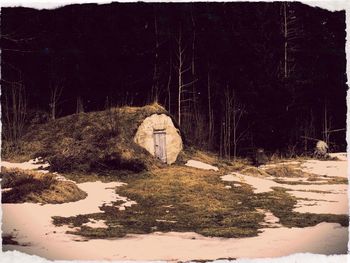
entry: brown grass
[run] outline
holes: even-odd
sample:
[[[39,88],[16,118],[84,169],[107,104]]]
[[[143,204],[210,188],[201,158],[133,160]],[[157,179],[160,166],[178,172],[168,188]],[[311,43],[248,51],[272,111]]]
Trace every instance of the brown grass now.
[[[8,169],[2,168],[1,175],[2,180],[1,183],[2,188],[11,188],[11,190],[2,193],[2,203],[21,203],[25,202],[40,203],[44,204],[49,203],[61,203],[77,201],[85,198],[87,194],[78,188],[74,183],[67,181],[59,181],[55,179],[55,175],[49,173],[45,174],[35,172],[25,171],[14,169]]]
[[[239,172],[245,175],[253,176],[258,177],[266,177],[270,176],[267,172],[263,170],[253,166],[244,166]]]
[[[81,215],[74,217],[55,217],[53,223],[57,225],[66,225],[78,227],[78,230],[73,230],[68,233],[80,235],[90,238],[105,238],[122,237],[128,234],[143,234],[158,231],[164,232],[173,231],[187,232],[192,231],[206,236],[229,237],[247,237],[257,235],[264,219],[264,214],[257,209],[261,209],[272,212],[275,216],[279,217],[282,225],[289,227],[301,227],[312,226],[322,222],[337,222],[344,226],[348,224],[347,215],[341,215],[298,213],[292,211],[297,203],[297,199],[291,195],[283,188],[275,188],[271,191],[266,193],[254,194],[250,185],[234,182],[223,182],[220,177],[224,172],[213,172],[182,166],[174,165],[169,167],[156,169],[144,173],[140,176],[130,176],[124,180],[128,184],[117,189],[117,193],[137,202],[137,204],[129,207],[124,211],[118,210],[118,204],[104,205],[100,208],[102,212],[93,214]],[[104,219],[109,228],[95,229],[82,225],[90,219]],[[224,185],[230,185],[232,189],[227,189]]]
[[[100,219],[105,219],[109,229],[98,229],[98,230],[86,227],[81,228],[76,234],[83,235],[92,238],[100,237],[123,236],[127,233],[148,233],[156,231],[194,231],[206,236],[241,237],[257,235],[259,224],[264,218],[263,214],[257,212],[251,204],[251,200],[254,196],[250,187],[245,185],[231,189],[225,189],[225,183],[220,180],[220,173],[179,166],[172,166],[167,168],[157,169],[140,178],[131,177],[127,180],[128,185],[118,188],[118,194],[126,196],[138,203],[123,211],[112,205],[105,205],[101,207],[102,213],[66,218],[54,218],[54,224],[65,224],[79,226],[89,218]]]
[[[265,172],[275,177],[293,177],[291,178],[300,177],[308,177],[310,174],[304,172],[299,169],[295,169],[296,166],[294,165],[282,165],[275,167],[266,169]]]

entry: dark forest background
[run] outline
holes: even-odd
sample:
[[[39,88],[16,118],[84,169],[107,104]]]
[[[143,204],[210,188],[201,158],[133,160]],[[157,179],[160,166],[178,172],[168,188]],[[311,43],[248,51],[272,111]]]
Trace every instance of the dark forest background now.
[[[66,6],[53,10],[38,10],[27,8],[1,8],[2,87],[3,121],[4,127],[15,118],[31,122],[38,112],[47,113],[48,118],[56,118],[83,111],[87,112],[105,109],[111,105],[141,106],[150,103],[157,102],[165,107],[178,121],[187,141],[202,148],[216,151],[227,157],[247,154],[252,148],[261,147],[272,153],[276,151],[295,154],[311,151],[315,143],[311,138],[325,140],[334,151],[345,150],[346,100],[345,12],[331,12],[297,3],[268,3],[114,3],[106,5],[87,4]],[[17,103],[17,117],[13,117],[14,107]],[[25,131],[25,124],[17,136]]]

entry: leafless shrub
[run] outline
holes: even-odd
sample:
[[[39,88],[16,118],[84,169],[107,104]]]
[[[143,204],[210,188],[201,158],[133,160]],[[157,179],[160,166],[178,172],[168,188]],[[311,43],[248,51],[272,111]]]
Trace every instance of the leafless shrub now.
[[[52,119],[56,119],[57,112],[57,108],[60,103],[60,99],[62,94],[63,88],[63,87],[62,83],[55,83],[50,85],[50,104],[49,102],[50,110],[50,118]]]
[[[21,81],[17,82],[11,82],[4,86],[3,99],[3,136],[5,143],[6,141],[5,147],[10,147],[11,150],[18,149],[20,140],[23,134],[26,120],[27,112],[27,102],[25,90],[25,87]]]

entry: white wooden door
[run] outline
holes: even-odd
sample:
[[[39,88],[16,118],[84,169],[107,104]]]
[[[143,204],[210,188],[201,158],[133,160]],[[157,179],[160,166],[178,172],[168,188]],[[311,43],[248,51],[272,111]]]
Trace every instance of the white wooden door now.
[[[159,131],[154,131],[154,138],[155,152],[155,156],[165,163],[167,162],[166,155],[166,132],[163,130]]]

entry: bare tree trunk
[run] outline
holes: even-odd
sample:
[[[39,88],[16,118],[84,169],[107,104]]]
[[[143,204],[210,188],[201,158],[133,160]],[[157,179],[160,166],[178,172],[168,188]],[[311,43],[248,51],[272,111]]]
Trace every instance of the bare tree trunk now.
[[[296,41],[303,36],[303,31],[300,25],[300,21],[295,12],[288,2],[281,3],[282,26],[282,30],[284,41],[283,71],[281,68],[281,75],[283,78],[286,91],[287,89],[291,94],[290,100],[286,107],[287,112],[295,103],[297,94],[296,89],[298,87],[291,82],[295,79],[295,73],[297,65],[296,62],[296,58],[294,54],[296,50],[302,48],[299,44],[300,41]]]
[[[237,128],[236,113],[237,107],[235,98],[233,104],[234,102],[233,109],[234,107],[233,122],[233,157],[235,162],[237,155],[237,138],[236,136],[237,130],[238,126]]]
[[[154,68],[153,77],[152,94],[151,96],[153,101],[151,102],[158,102],[159,90],[159,76],[158,61],[159,57],[158,52],[159,46],[158,27],[157,16],[155,6],[154,8],[154,20],[155,40],[155,49]]]
[[[327,100],[325,100],[324,113],[324,130],[323,132],[324,136],[324,140],[327,144],[329,146],[330,141],[329,141],[331,130],[331,120],[328,115]]]
[[[238,103],[237,99],[233,90],[230,90],[229,86],[227,86],[224,92],[225,102],[224,101],[225,120],[223,124],[224,128],[223,139],[223,151],[224,157],[230,159],[232,155],[232,145],[233,147],[233,157],[235,161],[237,157],[237,147],[240,140],[244,137],[248,130],[248,128],[243,131],[239,131],[240,124],[244,111],[244,107]]]
[[[82,99],[79,95],[77,98],[76,109],[76,113],[80,113],[84,112],[83,100]]]
[[[284,36],[285,40],[284,47],[284,78],[287,79],[288,77],[288,41],[288,33],[287,16],[287,3],[283,3],[283,7],[284,21]]]
[[[208,147],[210,148],[212,147],[213,139],[213,127],[214,129],[213,120],[212,104],[211,99],[211,87],[210,76],[210,72],[208,68],[207,80],[208,96],[208,113],[209,121],[208,138]]]
[[[171,112],[171,88],[172,72],[172,56],[170,51],[169,60],[169,74],[167,86],[168,100],[168,111],[170,115]]]
[[[223,130],[224,124],[223,117],[221,117],[220,126],[220,152],[219,150],[220,154],[220,158],[223,158],[223,132],[224,128]]]
[[[185,93],[188,93],[187,87],[191,86],[197,80],[193,80],[189,82],[185,83],[184,82],[184,74],[190,70],[192,66],[189,66],[185,67],[185,49],[183,45],[182,34],[182,28],[180,23],[179,30],[179,34],[177,38],[176,37],[177,47],[177,63],[178,85],[178,92],[177,96],[178,101],[177,108],[178,124],[181,125],[182,119],[182,106],[183,102],[192,100],[189,98],[185,99],[184,96]]]
[[[50,104],[49,102],[50,110],[50,115],[51,119],[56,119],[57,107],[59,104],[63,89],[62,85],[58,83],[52,83],[51,81],[50,88]]]
[[[181,104],[182,86],[182,77],[183,59],[183,54],[184,50],[182,48],[182,36],[181,25],[180,25],[178,41],[178,122],[180,126],[181,124]]]
[[[314,119],[313,112],[311,111],[308,118],[303,118],[302,128],[302,132],[303,136],[300,137],[304,139],[304,152],[307,152],[308,150],[308,144],[309,138],[311,138],[315,137],[315,132]]]
[[[192,78],[195,79],[196,77],[195,63],[196,55],[195,51],[196,45],[196,25],[192,10],[191,8],[191,12],[192,30],[192,55],[191,68]],[[199,121],[199,115],[197,101],[197,96],[196,85],[194,82],[192,85],[193,109],[193,113],[195,121]],[[193,4],[192,7],[193,9]]]
[[[224,92],[225,100],[225,118],[224,127],[225,125],[224,134],[224,157],[230,159],[230,153],[231,143],[230,141],[231,137],[231,131],[232,133],[231,126],[231,122],[232,106],[232,102],[233,102],[231,93],[229,89],[229,86],[227,86]]]

